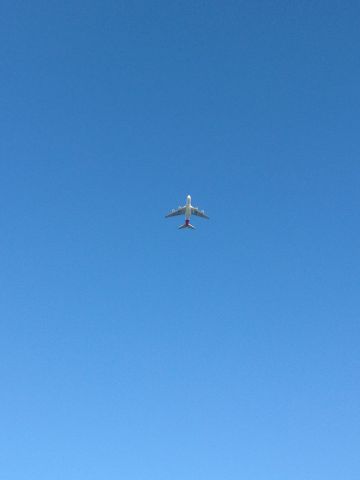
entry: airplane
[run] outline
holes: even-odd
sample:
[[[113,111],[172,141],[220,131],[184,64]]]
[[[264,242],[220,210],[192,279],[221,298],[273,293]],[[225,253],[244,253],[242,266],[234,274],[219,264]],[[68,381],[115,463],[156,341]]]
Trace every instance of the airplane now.
[[[204,210],[199,210],[199,208],[191,206],[191,196],[187,194],[186,205],[182,207],[180,206],[176,209],[171,210],[165,217],[166,218],[185,214],[185,223],[177,227],[180,229],[186,228],[195,229],[195,227],[190,224],[190,218],[192,214],[206,219],[210,219],[204,212]]]

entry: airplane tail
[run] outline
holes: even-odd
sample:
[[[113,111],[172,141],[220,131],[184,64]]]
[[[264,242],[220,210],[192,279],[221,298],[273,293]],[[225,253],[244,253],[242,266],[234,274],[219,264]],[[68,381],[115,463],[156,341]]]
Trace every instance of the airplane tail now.
[[[189,220],[185,220],[187,221],[182,225],[181,225],[177,228],[181,229],[186,228],[195,229],[195,227],[194,226],[190,224]]]

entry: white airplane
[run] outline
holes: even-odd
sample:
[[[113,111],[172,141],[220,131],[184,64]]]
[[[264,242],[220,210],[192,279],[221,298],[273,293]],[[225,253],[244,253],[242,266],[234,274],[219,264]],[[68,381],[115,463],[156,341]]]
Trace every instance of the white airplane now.
[[[177,210],[173,209],[164,217],[167,218],[185,214],[185,223],[179,226],[178,229],[188,228],[195,229],[195,227],[190,224],[190,218],[192,214],[206,219],[210,219],[204,212],[204,210],[199,210],[199,208],[191,206],[191,197],[192,196],[188,195],[186,201],[186,205],[182,207],[180,205]]]

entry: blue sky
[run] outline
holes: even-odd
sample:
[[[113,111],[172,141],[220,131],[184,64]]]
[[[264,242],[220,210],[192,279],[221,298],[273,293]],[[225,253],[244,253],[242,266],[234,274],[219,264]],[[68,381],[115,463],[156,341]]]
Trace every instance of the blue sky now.
[[[263,480],[357,480],[360,475],[359,299],[360,255],[359,27],[360,7],[356,1],[150,1],[29,2],[3,0],[0,11],[1,94],[0,193],[0,381],[0,477],[9,480],[87,479],[166,480],[232,479]],[[184,202],[187,194],[211,216],[210,222],[195,218],[196,231],[177,231],[181,219],[163,219],[166,212]]]

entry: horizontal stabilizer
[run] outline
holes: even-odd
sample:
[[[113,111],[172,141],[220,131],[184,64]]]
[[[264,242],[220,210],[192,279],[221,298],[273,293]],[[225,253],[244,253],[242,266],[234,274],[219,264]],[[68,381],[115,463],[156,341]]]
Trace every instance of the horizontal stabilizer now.
[[[185,220],[187,221],[182,225],[181,225],[177,228],[181,229],[186,228],[195,229],[195,227],[194,226],[190,224],[189,220]]]

